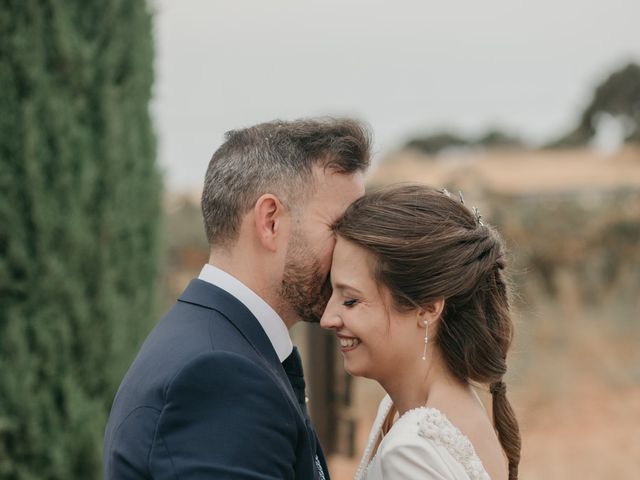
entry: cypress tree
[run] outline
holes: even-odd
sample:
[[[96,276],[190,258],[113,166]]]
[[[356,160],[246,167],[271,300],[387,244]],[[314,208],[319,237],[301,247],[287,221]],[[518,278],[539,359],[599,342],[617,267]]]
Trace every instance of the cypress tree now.
[[[149,110],[153,73],[152,19],[145,0],[0,0],[0,479],[87,479],[100,477],[102,442],[105,422],[116,389],[141,340],[154,320],[161,182],[155,162],[155,140]]]

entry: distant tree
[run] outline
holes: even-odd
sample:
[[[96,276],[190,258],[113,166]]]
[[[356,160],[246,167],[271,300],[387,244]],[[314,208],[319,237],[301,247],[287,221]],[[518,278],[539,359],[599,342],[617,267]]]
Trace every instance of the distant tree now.
[[[435,155],[447,149],[454,148],[506,148],[521,147],[523,144],[522,140],[517,137],[504,132],[498,129],[490,129],[485,133],[476,138],[470,137],[465,137],[449,132],[442,132],[418,137],[411,139],[405,144],[405,148],[411,149],[415,149],[430,155]]]
[[[577,125],[574,129],[548,145],[550,147],[565,147],[585,145],[593,138],[596,132],[596,125],[599,114],[607,113],[622,120],[627,128],[627,134],[625,140],[629,142],[640,142],[640,66],[634,63],[630,64],[610,74],[606,80],[596,87],[592,99],[581,115]]]
[[[491,129],[474,141],[473,144],[479,146],[490,148],[509,148],[524,147],[524,141],[518,137],[497,129]]]
[[[469,145],[468,140],[455,134],[447,132],[442,132],[440,133],[432,134],[414,138],[410,140],[406,143],[405,148],[411,149],[415,149],[428,154],[434,155],[447,148],[460,147],[465,147]]]
[[[149,109],[153,72],[153,43],[151,19],[145,0],[106,0],[95,2],[80,0],[2,0],[0,16],[0,478],[10,480],[100,479],[101,449],[105,422],[117,385],[154,316],[161,183],[155,162],[155,141]]]

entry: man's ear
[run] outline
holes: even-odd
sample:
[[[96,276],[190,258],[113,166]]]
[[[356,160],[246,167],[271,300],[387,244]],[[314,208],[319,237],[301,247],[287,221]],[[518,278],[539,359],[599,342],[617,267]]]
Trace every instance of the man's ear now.
[[[256,202],[254,206],[254,219],[257,237],[262,246],[270,251],[275,252],[278,247],[278,241],[281,237],[283,233],[282,228],[287,213],[285,207],[275,195],[271,194],[263,194]]]

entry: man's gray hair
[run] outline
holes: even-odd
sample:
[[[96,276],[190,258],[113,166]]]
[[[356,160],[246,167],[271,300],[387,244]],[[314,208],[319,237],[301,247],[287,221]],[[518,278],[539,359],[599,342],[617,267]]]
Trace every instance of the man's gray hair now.
[[[314,190],[313,175],[313,166],[317,165],[339,173],[348,174],[366,170],[369,165],[371,138],[366,126],[353,119],[320,118],[291,121],[273,121],[242,129],[227,132],[225,141],[212,156],[206,174],[201,203],[206,234],[210,245],[223,247],[236,240],[243,215],[250,210],[261,195],[268,193],[275,194],[287,208],[294,208],[303,204],[308,194]]]

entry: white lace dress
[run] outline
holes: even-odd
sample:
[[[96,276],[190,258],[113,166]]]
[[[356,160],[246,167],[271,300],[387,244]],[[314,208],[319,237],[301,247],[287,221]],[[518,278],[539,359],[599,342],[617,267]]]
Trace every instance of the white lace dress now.
[[[449,421],[443,413],[434,408],[422,407],[408,411],[399,418],[382,440],[374,457],[370,458],[383,423],[392,405],[389,395],[382,400],[361,461],[356,474],[356,480],[390,480],[409,479],[432,480],[490,480],[470,441]]]

